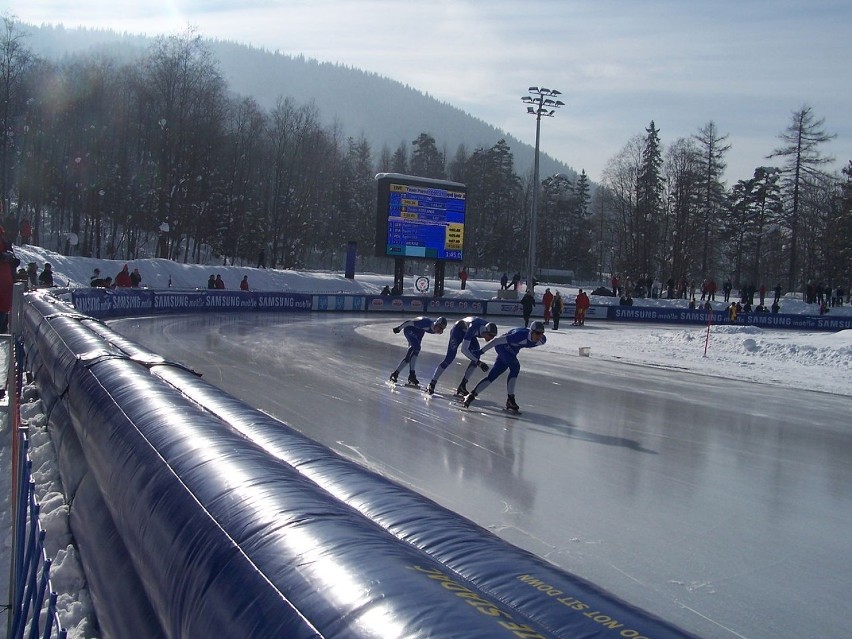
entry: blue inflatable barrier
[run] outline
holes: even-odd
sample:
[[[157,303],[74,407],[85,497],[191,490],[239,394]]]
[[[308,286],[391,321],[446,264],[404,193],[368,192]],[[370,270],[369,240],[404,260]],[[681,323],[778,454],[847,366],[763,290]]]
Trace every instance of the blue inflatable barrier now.
[[[53,399],[56,424],[50,428],[63,443],[60,466],[72,493],[72,528],[78,536],[98,615],[108,636],[242,638],[490,637],[543,638],[609,637],[684,638],[689,634],[502,540],[472,522],[340,456],[267,415],[209,385],[194,372],[147,351],[66,305],[35,294],[24,311],[24,339],[41,389]]]

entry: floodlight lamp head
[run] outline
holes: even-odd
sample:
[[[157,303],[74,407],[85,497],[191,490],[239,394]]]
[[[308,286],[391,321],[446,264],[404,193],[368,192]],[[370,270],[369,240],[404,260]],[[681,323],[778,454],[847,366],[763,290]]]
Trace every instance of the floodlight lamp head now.
[[[542,87],[538,90],[543,94],[549,94],[550,92],[550,90],[546,88]]]
[[[556,106],[559,107],[564,106],[565,103],[561,101],[557,100],[555,103]]]
[[[532,86],[533,87],[529,87],[528,90],[531,93],[538,93],[539,91],[538,87]]]
[[[556,96],[561,95],[561,92],[557,90],[551,90],[551,95]]]
[[[535,110],[532,106],[528,106],[527,108],[527,112],[530,114],[535,114]]]

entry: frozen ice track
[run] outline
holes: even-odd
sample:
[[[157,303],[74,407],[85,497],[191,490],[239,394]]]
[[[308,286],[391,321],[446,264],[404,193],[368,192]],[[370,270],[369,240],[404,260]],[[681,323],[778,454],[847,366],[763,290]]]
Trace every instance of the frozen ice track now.
[[[72,494],[72,528],[89,534],[80,544],[102,624],[111,635],[179,637],[329,637],[506,636],[531,637],[608,636],[617,627],[622,636],[683,637],[685,633],[503,541],[424,498],[363,469],[175,365],[56,302],[33,295],[24,312],[24,339],[41,391],[50,406],[66,467],[82,485],[96,486],[88,500]],[[110,576],[102,557],[131,566],[135,576],[120,582]],[[95,508],[110,520],[86,526]]]

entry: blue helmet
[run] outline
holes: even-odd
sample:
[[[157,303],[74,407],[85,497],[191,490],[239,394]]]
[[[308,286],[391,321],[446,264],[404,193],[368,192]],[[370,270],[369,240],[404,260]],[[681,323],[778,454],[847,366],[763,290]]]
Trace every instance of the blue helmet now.
[[[530,331],[532,332],[545,333],[545,326],[543,322],[539,320],[535,320],[530,322],[529,327]]]
[[[446,328],[447,324],[447,322],[446,318],[441,316],[436,319],[433,324],[434,327],[439,327],[442,329]]]

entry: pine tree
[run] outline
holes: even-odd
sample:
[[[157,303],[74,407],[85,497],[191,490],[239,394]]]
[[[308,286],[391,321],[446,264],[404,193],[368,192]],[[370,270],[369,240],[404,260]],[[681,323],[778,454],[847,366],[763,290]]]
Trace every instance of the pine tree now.
[[[663,209],[663,182],[661,172],[662,158],[660,146],[659,131],[652,120],[646,132],[636,187],[636,221],[635,230],[639,235],[633,275],[645,277],[656,272],[655,263],[658,259],[659,234]]]
[[[417,139],[411,142],[414,148],[410,163],[410,169],[412,174],[416,176],[437,179],[446,179],[444,155],[438,149],[434,137],[426,133],[421,133]]]
[[[714,122],[710,121],[699,130],[693,137],[699,143],[701,171],[699,181],[701,196],[698,212],[701,220],[700,226],[702,235],[700,273],[705,277],[709,276],[714,270],[713,258],[715,254],[716,242],[715,232],[720,210],[725,198],[725,186],[722,178],[726,165],[724,157],[730,146],[723,143],[728,136],[719,134]]]
[[[815,120],[811,107],[804,106],[792,114],[792,120],[786,131],[778,137],[785,143],[774,151],[767,158],[781,157],[786,159],[784,170],[784,183],[789,205],[786,223],[789,236],[789,251],[788,284],[789,290],[795,290],[798,279],[799,238],[801,227],[801,215],[802,193],[806,186],[815,186],[821,181],[822,173],[818,168],[834,160],[830,157],[820,157],[819,145],[836,137],[823,131],[824,119]]]

